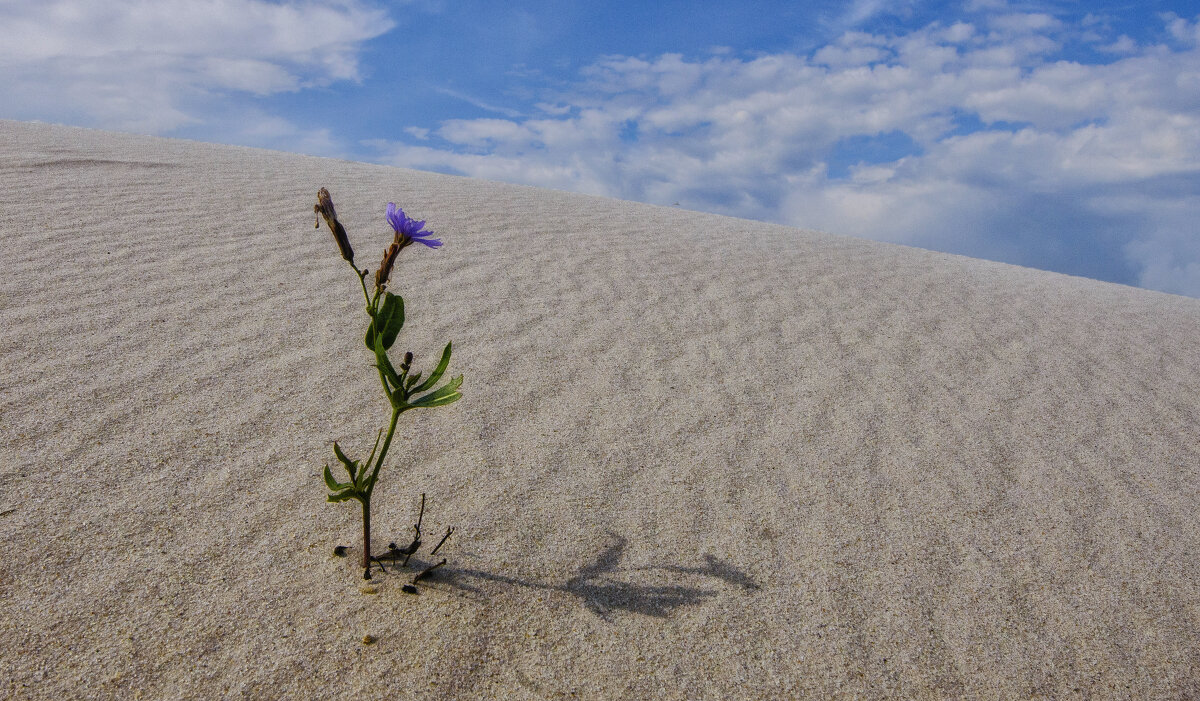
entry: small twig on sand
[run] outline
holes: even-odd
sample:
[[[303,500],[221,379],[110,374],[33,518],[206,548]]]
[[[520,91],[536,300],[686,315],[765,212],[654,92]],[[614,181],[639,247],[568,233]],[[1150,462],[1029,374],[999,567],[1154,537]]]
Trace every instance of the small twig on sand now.
[[[387,556],[372,556],[372,561],[378,564],[383,572],[387,573],[386,565],[382,558]]]
[[[393,561],[394,565],[394,568],[398,569],[399,567],[398,561],[400,552],[395,543],[392,542],[388,544],[388,553],[380,558],[376,558],[379,562],[381,567],[386,573],[386,567],[384,566],[383,559],[385,557]]]
[[[454,527],[448,527],[446,532],[442,539],[433,549],[430,554],[431,556],[435,555],[440,548],[446,541],[454,531]]]
[[[414,526],[415,535],[413,541],[406,550],[406,556],[402,566],[407,567],[410,556],[417,551],[421,544],[421,527],[423,520],[423,515],[425,508],[425,493],[421,493],[421,502],[418,521]]]
[[[423,570],[413,578],[412,583],[414,585],[420,580],[430,575],[435,570],[447,564],[447,561],[444,557],[440,562]]]

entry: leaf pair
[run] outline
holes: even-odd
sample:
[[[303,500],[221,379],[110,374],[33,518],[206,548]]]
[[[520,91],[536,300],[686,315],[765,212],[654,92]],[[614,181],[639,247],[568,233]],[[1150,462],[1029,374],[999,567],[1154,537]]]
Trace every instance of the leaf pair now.
[[[385,339],[381,334],[374,337],[377,365],[385,381],[387,393],[395,411],[400,412],[415,408],[430,408],[450,404],[462,396],[458,389],[463,379],[461,375],[452,379],[440,388],[432,390],[447,370],[452,353],[452,343],[448,343],[437,366],[423,382],[421,382],[421,371],[410,375],[407,361],[398,372],[392,364],[383,345]],[[424,392],[429,392],[414,400],[409,398]]]
[[[452,351],[452,343],[448,343],[437,366],[427,379],[419,385],[413,386],[420,377],[420,372],[407,379],[404,395],[404,399],[407,403],[407,408],[430,408],[450,404],[463,396],[457,391],[463,380],[461,375],[452,379],[441,387],[410,402],[409,397],[432,389],[442,377],[448,367]]]
[[[382,430],[380,430],[377,439],[369,457],[363,463],[347,457],[335,440],[333,445],[335,456],[343,465],[350,477],[350,482],[346,483],[335,480],[327,463],[324,469],[324,480],[331,493],[327,497],[328,502],[340,502],[352,499],[356,499],[364,503],[369,499],[378,475],[379,465],[372,471],[368,470],[378,448]]]

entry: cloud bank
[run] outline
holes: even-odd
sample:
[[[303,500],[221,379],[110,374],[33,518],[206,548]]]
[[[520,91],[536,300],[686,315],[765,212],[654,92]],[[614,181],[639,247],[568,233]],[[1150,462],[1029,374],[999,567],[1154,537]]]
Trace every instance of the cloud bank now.
[[[225,123],[245,122],[256,138],[295,139],[317,152],[330,146],[329,133],[302,133],[284,119],[234,101],[238,95],[258,97],[316,87],[358,78],[357,53],[362,42],[385,33],[395,25],[384,11],[354,1],[277,3],[262,0],[45,0],[5,5],[0,11],[8,40],[0,44],[0,92],[9,104],[6,112],[16,119],[42,119],[143,133],[164,133],[184,126],[212,121],[220,113]]]
[[[403,141],[374,141],[382,159],[393,164],[742,216],[1016,263],[1200,297],[1200,23],[1171,15],[1162,16],[1162,40],[1145,46],[1107,31],[1101,17],[1072,26],[1048,14],[985,10],[967,22],[937,23],[896,36],[847,31],[835,41],[806,54],[606,57],[586,69],[573,88],[553,95],[529,118],[448,120],[433,130],[411,130]],[[1066,44],[1088,48],[1103,60],[1084,62],[1062,59]]]

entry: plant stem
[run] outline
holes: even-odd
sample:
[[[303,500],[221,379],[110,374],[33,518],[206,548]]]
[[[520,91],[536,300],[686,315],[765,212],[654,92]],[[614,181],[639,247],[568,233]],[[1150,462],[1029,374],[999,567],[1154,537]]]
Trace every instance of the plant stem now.
[[[367,483],[365,497],[360,500],[363,506],[363,564],[365,576],[369,573],[371,558],[370,535],[370,500],[377,474],[385,458],[393,438],[398,417],[401,412],[394,409],[389,426],[387,436],[374,466],[372,474]],[[367,469],[368,465],[362,468]]]
[[[390,447],[401,410],[394,407],[388,429],[387,436],[377,458],[371,475],[366,484],[366,489],[360,500],[363,507],[363,558],[364,578],[370,579],[371,554],[370,535],[370,499],[378,473]],[[351,263],[359,279],[367,306],[367,312],[373,325],[378,311],[378,302],[383,291],[382,287],[377,287],[373,296],[368,291],[365,283],[366,269],[359,270],[355,264]],[[384,391],[390,402],[392,398],[383,369],[378,368]],[[364,465],[363,470],[368,469],[369,465]]]
[[[386,437],[375,464],[372,474],[367,483],[367,498],[369,499],[374,487],[378,472],[386,456],[393,438],[398,418],[401,411],[394,408]]]
[[[370,505],[369,498],[361,501],[363,508],[363,559],[364,577],[369,579],[369,571],[371,563],[370,530]]]
[[[365,299],[369,307],[371,302],[365,283],[365,277],[367,273],[366,268],[359,270],[355,264],[351,263],[351,267],[354,269],[360,281]]]

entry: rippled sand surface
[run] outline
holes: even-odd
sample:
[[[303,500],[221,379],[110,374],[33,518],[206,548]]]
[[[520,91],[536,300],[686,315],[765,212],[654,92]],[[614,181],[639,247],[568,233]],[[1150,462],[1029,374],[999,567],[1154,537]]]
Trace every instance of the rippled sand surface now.
[[[19,698],[797,698],[1197,697],[1200,683],[1200,301],[961,257],[634,203],[328,159],[44,125],[0,121],[0,479],[0,696]],[[465,374],[464,399],[446,409],[408,413],[373,498],[375,550],[410,539],[420,493],[427,493],[426,534],[458,529],[443,550],[450,561],[413,596],[400,591],[412,574],[379,574],[366,586],[355,566],[360,515],[348,504],[325,504],[320,472],[336,439],[353,453],[366,452],[387,411],[364,347],[361,292],[325,229],[315,230],[312,206],[322,185],[330,190],[361,262],[373,268],[391,234],[382,214],[389,200],[429,223],[447,245],[404,249],[394,275],[409,321],[396,346],[431,367],[446,339],[455,341],[452,372]]]

